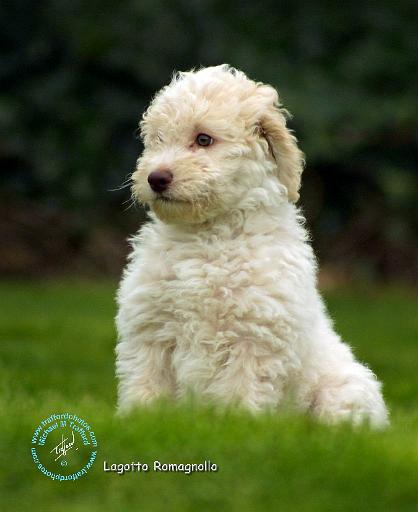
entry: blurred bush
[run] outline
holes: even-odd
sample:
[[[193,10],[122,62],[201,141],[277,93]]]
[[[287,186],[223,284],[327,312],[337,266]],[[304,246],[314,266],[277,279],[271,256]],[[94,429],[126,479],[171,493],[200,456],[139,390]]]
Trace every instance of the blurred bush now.
[[[169,80],[173,70],[228,62],[255,78],[276,85],[294,117],[292,125],[308,158],[301,198],[321,260],[332,268],[362,277],[407,278],[418,277],[417,209],[418,109],[416,94],[418,87],[418,3],[410,1],[351,2],[347,4],[305,0],[289,3],[267,0],[263,2],[203,0],[199,1],[128,0],[121,2],[66,0],[18,0],[0,5],[0,39],[3,51],[0,67],[0,159],[2,167],[0,237],[0,272],[4,274],[34,274],[55,271],[119,272],[126,250],[123,240],[145,216],[135,209],[124,212],[129,190],[110,191],[120,186],[133,168],[141,147],[134,134],[141,113],[154,92]]]

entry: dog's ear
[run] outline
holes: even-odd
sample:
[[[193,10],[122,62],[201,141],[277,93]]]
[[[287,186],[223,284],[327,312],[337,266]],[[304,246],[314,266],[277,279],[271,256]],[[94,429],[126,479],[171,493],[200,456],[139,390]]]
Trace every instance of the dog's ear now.
[[[296,138],[286,126],[286,122],[290,115],[284,108],[281,108],[277,92],[272,87],[265,85],[259,85],[258,90],[262,95],[264,100],[268,99],[267,104],[264,102],[265,107],[262,111],[258,123],[258,134],[266,139],[268,146],[277,166],[277,173],[280,181],[287,189],[289,201],[296,202],[299,198],[299,191],[301,183],[301,176],[304,166],[304,156],[302,152],[298,147]]]

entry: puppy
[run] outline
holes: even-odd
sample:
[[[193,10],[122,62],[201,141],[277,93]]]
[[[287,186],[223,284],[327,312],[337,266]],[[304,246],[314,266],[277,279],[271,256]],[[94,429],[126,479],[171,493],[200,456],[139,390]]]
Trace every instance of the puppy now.
[[[153,99],[140,124],[145,149],[132,176],[134,198],[151,209],[150,220],[133,240],[133,249],[118,292],[118,316],[117,375],[119,379],[119,411],[126,411],[136,405],[147,404],[162,396],[183,397],[191,391],[202,399],[224,404],[239,404],[253,411],[278,408],[288,396],[297,408],[330,423],[349,421],[355,424],[366,422],[375,427],[386,426],[388,419],[378,381],[370,370],[355,360],[350,349],[335,332],[316,285],[316,263],[300,211],[296,209],[304,160],[295,138],[286,126],[287,111],[281,107],[277,93],[271,86],[251,81],[244,73],[225,65],[178,74]]]

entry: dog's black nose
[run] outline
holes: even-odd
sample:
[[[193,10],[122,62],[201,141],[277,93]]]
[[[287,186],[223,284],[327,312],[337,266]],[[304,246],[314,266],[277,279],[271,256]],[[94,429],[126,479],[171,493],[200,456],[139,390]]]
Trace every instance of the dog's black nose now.
[[[148,182],[152,190],[159,193],[165,191],[168,187],[171,182],[172,182],[173,176],[171,172],[167,170],[163,170],[159,171],[154,171],[148,175]]]

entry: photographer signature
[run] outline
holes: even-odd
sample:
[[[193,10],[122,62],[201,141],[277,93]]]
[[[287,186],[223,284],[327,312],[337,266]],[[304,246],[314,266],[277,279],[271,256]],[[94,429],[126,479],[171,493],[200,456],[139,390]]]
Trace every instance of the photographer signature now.
[[[67,452],[73,448],[74,448],[74,431],[72,431],[72,440],[67,443],[68,439],[69,438],[64,438],[63,433],[61,442],[50,451],[50,453],[53,452],[59,456],[54,460],[56,461],[61,457],[67,454]],[[78,450],[78,448],[75,449]]]

